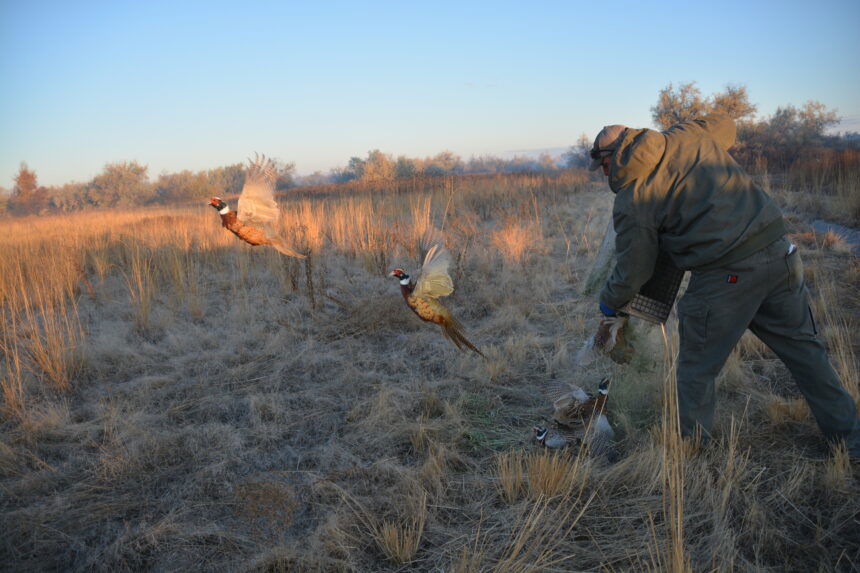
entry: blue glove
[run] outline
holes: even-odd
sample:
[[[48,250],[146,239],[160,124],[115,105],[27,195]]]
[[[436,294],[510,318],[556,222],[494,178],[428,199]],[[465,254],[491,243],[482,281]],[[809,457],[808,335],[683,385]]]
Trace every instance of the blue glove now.
[[[613,309],[609,307],[602,302],[600,302],[599,307],[601,312],[606,316],[616,316],[616,311]]]

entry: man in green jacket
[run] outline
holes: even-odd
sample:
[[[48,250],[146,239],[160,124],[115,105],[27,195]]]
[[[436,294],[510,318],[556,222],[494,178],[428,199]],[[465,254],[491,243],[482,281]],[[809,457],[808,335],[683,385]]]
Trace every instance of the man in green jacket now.
[[[770,347],[788,367],[827,440],[833,442],[844,440],[852,456],[860,457],[860,425],[854,400],[842,386],[816,330],[808,300],[800,257],[795,246],[785,238],[785,226],[780,210],[729,155],[728,150],[735,142],[736,126],[728,116],[712,115],[676,125],[664,132],[613,125],[601,130],[590,153],[592,170],[602,168],[615,195],[613,219],[616,236],[616,265],[600,295],[600,308],[605,316],[614,316],[635,295],[651,275],[659,251],[667,252],[677,267],[692,272],[688,288],[678,304],[680,343],[677,371],[680,422],[682,435],[710,438],[716,402],[714,381],[728,356],[747,327]]]

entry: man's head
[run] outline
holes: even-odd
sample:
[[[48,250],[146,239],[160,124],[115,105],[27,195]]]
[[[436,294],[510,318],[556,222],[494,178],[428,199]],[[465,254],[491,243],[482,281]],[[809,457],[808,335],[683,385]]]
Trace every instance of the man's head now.
[[[593,171],[603,166],[605,175],[608,175],[608,169],[609,159],[614,151],[618,146],[627,128],[625,125],[615,125],[605,126],[598,134],[589,153],[592,160],[588,169]]]

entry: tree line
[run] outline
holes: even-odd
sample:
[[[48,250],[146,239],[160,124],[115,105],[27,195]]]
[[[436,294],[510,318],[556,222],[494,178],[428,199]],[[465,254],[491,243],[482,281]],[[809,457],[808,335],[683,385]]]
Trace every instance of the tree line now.
[[[860,163],[860,133],[828,135],[827,130],[839,122],[838,112],[817,101],[809,101],[799,107],[788,105],[780,107],[769,117],[756,118],[757,106],[751,103],[745,86],[727,85],[724,91],[704,97],[694,81],[677,85],[670,84],[658,93],[657,102],[650,109],[654,125],[661,129],[714,112],[726,113],[737,121],[739,141],[731,151],[736,159],[748,168],[788,171],[813,164],[817,167]],[[88,182],[49,187],[38,186],[36,172],[23,163],[14,179],[15,184],[5,204],[0,200],[0,210],[17,216],[54,210],[66,212],[93,207],[127,207],[151,204],[165,204],[204,199],[208,196],[239,193],[244,181],[243,164],[237,164],[196,172],[163,173],[150,182],[147,166],[131,161],[107,164],[101,173]],[[355,181],[367,184],[463,174],[550,172],[562,169],[581,169],[587,164],[593,136],[582,134],[574,145],[557,157],[544,152],[535,158],[524,155],[511,158],[480,156],[465,160],[448,150],[426,158],[395,157],[376,149],[369,151],[366,157],[351,157],[346,166],[298,177],[293,163],[278,162],[277,190],[285,190],[298,185],[317,186]]]
[[[730,150],[735,159],[748,168],[765,166],[772,171],[785,171],[808,160],[820,162],[823,157],[846,155],[853,161],[860,161],[856,152],[860,149],[860,134],[853,132],[828,136],[827,130],[839,123],[838,112],[817,101],[809,101],[799,107],[790,104],[778,107],[771,116],[756,118],[757,106],[751,103],[745,86],[727,85],[725,90],[705,97],[694,81],[676,86],[671,83],[659,92],[656,104],[650,108],[653,123],[658,129],[665,130],[676,124],[713,113],[725,113],[735,120],[738,128],[736,145]],[[592,146],[593,137],[583,134],[564,156],[566,166],[583,168],[588,162],[587,152]]]
[[[827,130],[840,122],[837,110],[829,108],[823,103],[811,100],[798,107],[791,104],[779,107],[768,117],[756,118],[757,107],[750,103],[745,86],[727,86],[725,90],[704,98],[694,81],[675,87],[671,84],[659,92],[657,104],[651,108],[653,122],[664,130],[679,122],[715,112],[725,113],[736,120],[738,128],[737,143],[732,152],[737,160],[749,166],[765,163],[773,170],[782,171],[788,170],[795,164],[811,158],[818,160],[830,150],[830,156],[839,151],[860,149],[860,134],[851,132],[837,135],[828,135]]]
[[[23,161],[14,179],[14,186],[5,206],[0,202],[0,210],[13,215],[39,214],[48,211],[69,212],[89,208],[129,207],[154,204],[170,204],[205,199],[214,195],[227,195],[240,193],[244,180],[244,166],[239,164],[196,172],[161,173],[155,181],[149,181],[147,166],[132,161],[106,164],[102,172],[86,183],[73,182],[58,186],[45,187],[38,185],[36,173]],[[490,156],[474,157],[466,161],[448,150],[424,159],[401,157],[395,158],[378,150],[371,150],[366,158],[352,157],[346,167],[333,169],[327,173],[318,172],[305,176],[296,176],[294,163],[277,162],[279,176],[275,190],[283,191],[296,186],[315,186],[356,181],[366,183],[472,173],[525,173],[557,170],[563,167],[557,159],[545,153],[536,158],[521,156],[506,159]]]
[[[69,212],[89,208],[107,208],[176,203],[203,199],[215,195],[240,193],[244,180],[244,168],[241,163],[197,172],[186,170],[176,173],[162,173],[152,182],[148,176],[148,166],[133,161],[106,164],[101,172],[90,181],[85,183],[73,182],[58,186],[43,187],[38,184],[36,173],[23,161],[14,179],[14,187],[3,208],[11,215],[36,214],[51,211]],[[283,190],[294,186],[294,164],[276,162],[278,170],[277,189]]]
[[[366,158],[352,157],[344,168],[335,168],[325,175],[319,172],[301,179],[301,183],[316,185],[360,181],[369,183],[396,180],[466,174],[522,173],[558,170],[564,166],[559,160],[548,153],[542,153],[535,157],[520,154],[509,159],[488,155],[472,157],[465,161],[458,155],[446,150],[433,156],[422,158],[413,158],[402,155],[395,157],[376,149],[368,152]]]

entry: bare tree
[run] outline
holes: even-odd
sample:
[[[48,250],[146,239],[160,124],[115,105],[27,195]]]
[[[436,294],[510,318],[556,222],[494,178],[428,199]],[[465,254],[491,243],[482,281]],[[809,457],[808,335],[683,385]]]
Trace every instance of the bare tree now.
[[[158,199],[163,202],[171,202],[204,199],[218,193],[217,189],[211,182],[205,172],[192,173],[189,169],[178,173],[165,173],[161,174],[155,184],[155,189]]]
[[[396,164],[390,156],[378,150],[369,151],[367,159],[363,163],[363,169],[361,177],[362,181],[371,181],[376,182],[394,180],[396,171]]]
[[[18,173],[14,178],[15,184],[8,202],[8,208],[10,212],[17,215],[36,214],[48,207],[48,197],[46,189],[38,186],[37,177],[35,171],[29,169],[25,161],[20,164]]]
[[[209,181],[216,190],[217,193],[226,194],[236,194],[240,193],[244,182],[244,165],[239,163],[227,166],[212,169],[207,172],[207,177]]]
[[[429,157],[424,160],[424,173],[435,176],[442,175],[449,175],[463,172],[464,166],[461,157],[446,149],[432,157]]]
[[[756,106],[750,103],[746,87],[742,85],[727,85],[724,92],[714,94],[710,99],[709,111],[725,113],[737,121],[742,120],[751,119],[757,110]]]
[[[69,212],[83,209],[89,206],[88,196],[87,195],[88,187],[86,183],[71,182],[58,187],[50,187],[48,190],[52,207],[63,212]]]
[[[659,92],[657,104],[651,108],[652,116],[655,125],[664,130],[678,123],[685,122],[707,112],[708,102],[702,98],[701,92],[694,81],[684,84],[680,84],[676,91],[672,82]]]
[[[148,181],[147,166],[142,166],[135,161],[118,163],[110,163],[106,165],[102,173],[96,176],[91,182],[88,193],[90,201],[95,205],[104,207],[142,205],[154,197],[154,190]]]
[[[707,114],[717,112],[727,114],[735,120],[745,120],[751,118],[756,112],[756,106],[750,103],[746,87],[742,85],[727,85],[725,91],[716,93],[707,98],[703,97],[695,82],[691,82],[684,84],[680,84],[676,90],[672,83],[659,92],[657,104],[651,108],[653,122],[661,129],[667,129],[673,125]]]
[[[276,190],[282,191],[295,186],[295,163],[291,162],[285,162],[278,160],[273,160],[275,164],[277,171]]]
[[[395,168],[395,176],[399,179],[406,179],[420,175],[422,169],[419,161],[402,155],[397,157]]]

